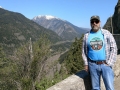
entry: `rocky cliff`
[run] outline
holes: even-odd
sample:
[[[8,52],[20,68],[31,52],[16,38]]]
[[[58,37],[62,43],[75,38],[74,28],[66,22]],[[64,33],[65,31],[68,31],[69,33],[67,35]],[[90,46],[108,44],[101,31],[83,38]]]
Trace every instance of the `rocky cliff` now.
[[[118,2],[116,6],[115,5],[115,10],[113,16],[109,17],[106,23],[103,28],[109,30],[111,33],[113,28],[113,33],[116,34],[120,34],[120,0],[118,0]]]
[[[120,38],[119,40],[120,36],[120,0],[118,0],[116,7],[115,5],[115,10],[113,16],[109,17],[106,23],[103,28],[109,30],[113,35],[116,41],[118,50],[118,53],[120,53]]]

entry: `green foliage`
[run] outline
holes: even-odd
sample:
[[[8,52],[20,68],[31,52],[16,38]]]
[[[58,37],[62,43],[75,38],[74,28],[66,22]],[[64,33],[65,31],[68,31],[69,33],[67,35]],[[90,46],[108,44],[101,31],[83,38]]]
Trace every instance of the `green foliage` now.
[[[1,46],[0,47],[0,90],[13,90],[14,89],[15,90],[16,87],[14,86],[16,86],[12,78],[13,76],[14,78],[15,70],[14,65],[12,61],[10,59],[6,58],[6,56]]]
[[[22,77],[21,81],[22,89],[23,90],[31,90],[32,86],[32,82],[31,78],[26,77]]]
[[[64,59],[63,56],[60,60],[61,64],[63,62],[65,67],[66,67],[68,74],[76,73],[77,72],[83,69],[83,64],[82,55],[81,51],[82,53],[82,38],[80,39],[75,38],[75,42],[71,45],[70,49],[66,54]]]
[[[11,80],[9,79],[5,79],[5,80],[0,82],[0,90],[18,90],[15,83]],[[2,78],[2,80],[3,80],[3,79]]]
[[[1,84],[0,82],[0,87],[4,90],[10,90],[10,89],[7,89],[11,87],[11,89],[12,90],[17,90],[19,88],[21,88],[23,90],[30,90],[35,87],[32,85],[36,83],[36,82],[43,83],[41,81],[45,74],[42,68],[44,65],[45,61],[49,55],[50,50],[50,46],[51,44],[49,40],[46,35],[43,35],[38,41],[33,44],[33,57],[31,60],[31,54],[29,48],[29,43],[23,45],[19,48],[17,50],[14,54],[14,57],[12,57],[12,60],[6,58],[4,53],[1,47],[0,50],[0,72],[1,70],[0,77],[1,75],[0,80],[2,80]],[[53,85],[53,84],[48,83],[46,87]],[[8,85],[8,82],[12,82],[10,83]]]
[[[75,43],[74,41],[70,48],[71,49],[62,55],[61,56],[59,60],[60,64],[61,64],[61,68],[59,72],[56,72],[52,81],[52,84],[47,85],[49,86],[50,87],[49,85],[51,85],[51,86],[59,82],[64,79],[70,75],[79,71],[83,69],[83,62],[81,54],[83,53],[81,53],[82,49],[82,38],[80,39],[75,38]],[[37,90],[46,90],[46,88],[42,89],[40,88]],[[48,83],[44,83],[46,86],[47,84]],[[49,83],[51,83],[50,81]],[[42,88],[42,85],[41,86]]]
[[[61,77],[61,74],[58,72],[57,71],[54,75],[54,78],[52,79],[45,78],[45,77],[40,80],[40,83],[37,83],[36,86],[36,90],[45,90],[50,87],[54,85],[67,77],[69,75],[65,75],[64,73],[64,77]]]
[[[37,83],[35,88],[37,89],[35,90],[45,90],[50,86],[52,86],[52,81],[46,78],[44,78],[40,80],[40,83]]]
[[[33,55],[34,56],[33,60],[31,64],[31,68],[30,73],[31,71],[31,76],[33,79],[34,80],[37,78],[38,74],[39,73],[41,68],[44,64],[46,59],[47,59],[47,56],[49,56],[50,48],[50,42],[46,36],[46,35],[42,37],[37,41],[38,42],[34,44],[33,51],[34,52]]]
[[[20,83],[20,85],[22,89],[23,90],[32,90],[32,88],[34,88],[33,84],[34,84],[38,81],[39,83],[39,81],[42,77],[42,74],[41,75],[38,73],[42,73],[45,74],[41,71],[43,70],[41,69],[43,64],[44,64],[45,61],[47,56],[49,55],[49,50],[50,44],[49,39],[45,36],[47,35],[43,35],[43,37],[41,37],[38,41],[33,44],[33,49],[31,53],[30,48],[30,43],[28,43],[20,47],[17,51],[14,56],[15,56],[16,73],[16,77],[14,77],[15,80]],[[32,54],[32,59],[31,57]],[[40,77],[41,77],[41,78],[37,78]]]
[[[71,47],[69,46],[73,43],[71,42],[66,42],[64,43],[63,43],[51,45],[51,47],[50,47],[52,55],[57,53],[61,53],[65,51]]]
[[[22,77],[27,75],[30,62],[31,61],[30,58],[29,45],[27,44],[25,45],[24,45],[18,49],[16,53],[15,52],[16,56],[16,61],[15,59],[18,71],[19,77]],[[19,74],[19,72],[20,72],[20,73]]]

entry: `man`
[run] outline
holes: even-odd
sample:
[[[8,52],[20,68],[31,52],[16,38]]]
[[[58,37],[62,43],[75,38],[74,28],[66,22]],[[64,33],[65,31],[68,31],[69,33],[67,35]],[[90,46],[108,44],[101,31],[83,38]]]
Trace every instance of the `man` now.
[[[117,54],[117,48],[116,43],[113,36],[112,35],[108,30],[102,29],[100,27],[100,22],[101,24],[99,16],[93,16],[90,18],[91,30],[89,32],[84,35],[83,42],[82,55],[84,62],[85,67],[84,67],[87,72],[90,72],[91,79],[92,85],[92,90],[100,90],[100,76],[102,76],[106,89],[107,90],[114,90],[114,73],[112,69],[112,67],[114,64],[116,60]]]

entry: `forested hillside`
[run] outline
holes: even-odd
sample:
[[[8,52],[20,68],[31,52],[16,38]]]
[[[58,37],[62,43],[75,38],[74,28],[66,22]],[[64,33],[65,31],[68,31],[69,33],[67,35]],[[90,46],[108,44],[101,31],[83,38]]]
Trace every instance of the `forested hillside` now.
[[[3,48],[7,54],[12,54],[14,50],[25,43],[29,41],[30,37],[32,41],[36,41],[37,40],[41,37],[46,34],[46,35],[52,43],[54,43],[62,40],[56,33],[50,30],[46,29],[43,27],[37,24],[31,20],[30,20],[23,15],[19,13],[15,12],[13,12],[0,8],[0,43],[3,47]]]
[[[59,71],[55,71],[54,73],[54,77],[53,78],[45,77],[48,71],[46,71],[44,70],[45,66],[46,61],[47,63],[47,58],[49,58],[52,54],[50,50],[51,48],[51,44],[48,38],[44,37],[42,38],[40,38],[37,42],[32,45],[33,49],[31,49],[30,48],[31,43],[28,43],[21,47],[15,52],[13,57],[9,58],[5,57],[5,55],[1,47],[0,51],[1,49],[0,57],[1,55],[0,62],[0,71],[1,79],[0,88],[3,90],[46,90],[46,88],[47,88],[62,80],[71,74],[75,73],[82,69],[83,67],[82,68],[83,63],[81,57],[81,38],[80,40],[76,39],[74,43],[70,46],[70,50],[61,56],[59,60],[55,61],[57,62],[53,64],[54,65],[48,68],[53,68],[53,66],[57,65],[57,63],[61,64],[61,67]],[[32,52],[30,51],[32,50]]]

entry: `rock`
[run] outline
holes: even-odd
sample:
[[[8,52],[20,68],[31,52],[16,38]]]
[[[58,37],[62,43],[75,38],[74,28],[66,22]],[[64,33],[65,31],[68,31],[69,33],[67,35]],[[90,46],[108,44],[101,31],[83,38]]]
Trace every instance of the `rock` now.
[[[120,34],[120,0],[118,0],[118,2],[116,6],[115,5],[115,10],[113,16],[109,17],[106,23],[103,28],[109,30],[111,33],[112,31],[112,26],[113,28],[113,33],[116,34]],[[112,24],[111,25],[111,23],[112,23]]]
[[[46,90],[81,90],[90,89],[91,88],[91,84],[90,83],[89,84],[90,80],[88,73],[83,70],[84,71],[81,71],[78,73],[74,75],[72,75],[64,80],[49,88]]]
[[[83,70],[78,73],[70,76],[64,80],[47,89],[48,90],[91,90],[91,85],[89,73],[87,73],[87,72]],[[117,79],[120,79],[120,67],[119,69],[120,65],[120,55],[118,55],[117,58],[117,60],[113,68],[113,69],[115,73],[115,82],[118,81],[116,82],[120,81]],[[105,88],[102,78],[101,81],[101,90],[105,90]],[[119,90],[120,86],[119,87],[119,83],[115,83],[116,85],[115,86],[115,90]]]

